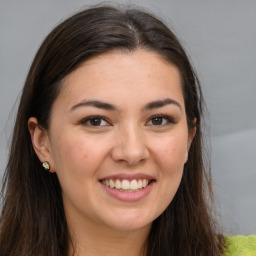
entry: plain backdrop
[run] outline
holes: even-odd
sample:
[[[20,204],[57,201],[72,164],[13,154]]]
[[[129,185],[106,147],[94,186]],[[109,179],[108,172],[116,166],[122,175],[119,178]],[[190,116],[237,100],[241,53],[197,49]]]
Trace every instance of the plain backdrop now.
[[[211,157],[212,170],[216,197],[216,209],[226,233],[235,234],[256,234],[256,166],[255,162],[256,154],[256,1],[252,0],[192,0],[150,0],[126,1],[116,1],[116,2],[134,4],[144,7],[153,12],[164,20],[176,34],[185,48],[200,78],[208,108],[207,123],[205,130],[205,135],[208,140],[208,153]],[[7,158],[9,141],[17,106],[16,102],[24,83],[25,78],[33,58],[43,39],[58,23],[70,15],[89,5],[101,3],[97,1],[67,0],[0,0],[0,178],[3,174]]]

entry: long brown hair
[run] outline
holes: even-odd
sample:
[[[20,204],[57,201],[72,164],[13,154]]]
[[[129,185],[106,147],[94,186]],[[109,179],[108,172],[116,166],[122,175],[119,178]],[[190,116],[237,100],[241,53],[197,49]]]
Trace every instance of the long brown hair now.
[[[27,125],[28,119],[33,116],[37,118],[40,126],[47,130],[50,121],[52,105],[62,87],[62,79],[75,69],[82,62],[90,58],[113,50],[134,51],[139,48],[145,49],[158,53],[166,60],[177,67],[182,77],[182,85],[189,130],[193,127],[193,118],[197,119],[197,132],[190,148],[188,160],[184,167],[184,173],[178,190],[172,202],[167,208],[153,223],[148,239],[148,256],[189,255],[197,256],[201,255],[216,256],[221,254],[221,247],[217,241],[215,226],[207,200],[212,198],[210,177],[205,170],[202,155],[201,121],[202,111],[202,95],[199,82],[186,54],[175,35],[158,19],[140,9],[126,9],[108,6],[96,6],[82,11],[69,18],[56,27],[47,37],[42,44],[35,57],[28,74],[24,87],[19,107],[10,150],[9,160],[5,172],[2,193],[2,211],[0,221],[0,256],[67,256],[70,242],[69,233],[62,201],[61,188],[56,174],[49,174],[43,171],[41,164],[33,149]]]

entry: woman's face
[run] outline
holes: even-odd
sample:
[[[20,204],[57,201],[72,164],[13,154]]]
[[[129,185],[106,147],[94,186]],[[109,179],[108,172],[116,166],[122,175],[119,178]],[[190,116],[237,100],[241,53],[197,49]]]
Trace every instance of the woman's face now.
[[[61,92],[53,105],[50,126],[48,131],[49,161],[56,172],[62,188],[64,207],[69,219],[75,219],[79,223],[98,225],[118,230],[132,230],[149,227],[153,220],[161,214],[171,202],[180,184],[184,164],[187,160],[188,150],[193,134],[188,131],[183,97],[179,72],[176,68],[165,61],[157,54],[143,50],[138,50],[132,53],[112,52],[86,61],[65,78]]]

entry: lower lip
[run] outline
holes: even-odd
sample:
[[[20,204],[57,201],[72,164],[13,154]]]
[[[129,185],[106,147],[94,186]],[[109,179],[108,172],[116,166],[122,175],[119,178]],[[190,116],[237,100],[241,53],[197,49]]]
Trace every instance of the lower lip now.
[[[146,197],[150,192],[155,182],[152,182],[144,188],[134,192],[130,192],[120,191],[116,189],[112,188],[109,187],[101,183],[101,184],[107,193],[111,196],[121,201],[128,202],[133,202],[138,201]]]

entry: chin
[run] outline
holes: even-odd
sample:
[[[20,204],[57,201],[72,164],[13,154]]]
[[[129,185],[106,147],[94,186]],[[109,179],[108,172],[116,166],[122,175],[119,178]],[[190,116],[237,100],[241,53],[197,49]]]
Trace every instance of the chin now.
[[[138,212],[140,211],[133,210],[131,211],[127,210],[123,210],[126,212],[121,211],[116,215],[110,219],[109,220],[105,220],[107,224],[107,226],[113,229],[121,231],[130,231],[137,230],[145,228],[150,228],[152,223],[158,216],[152,216],[152,212],[151,214],[143,213]]]

